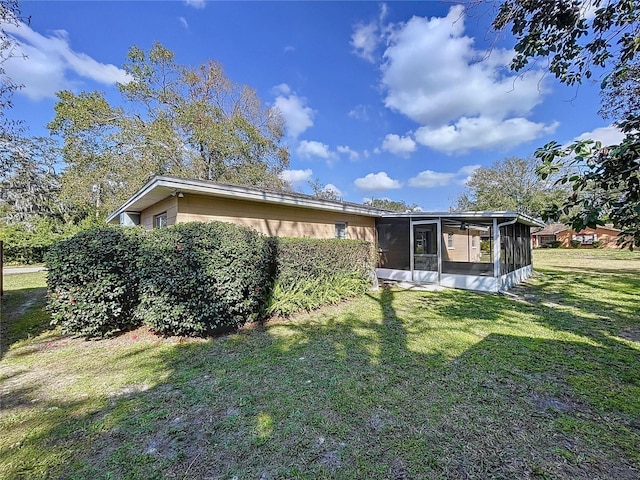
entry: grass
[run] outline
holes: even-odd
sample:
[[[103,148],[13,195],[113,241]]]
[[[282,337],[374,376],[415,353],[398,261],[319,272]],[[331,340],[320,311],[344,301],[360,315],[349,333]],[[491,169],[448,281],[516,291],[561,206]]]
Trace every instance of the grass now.
[[[160,339],[141,329],[107,341],[90,342],[63,336],[47,328],[48,320],[41,307],[43,274],[8,276],[2,319],[10,333],[0,364],[0,478],[136,479],[141,478],[484,478],[604,478],[637,479],[640,475],[640,254],[599,250],[542,250],[535,253],[536,276],[508,297],[451,290],[432,292],[392,290],[374,291],[358,299],[287,320],[276,320],[211,340]]]

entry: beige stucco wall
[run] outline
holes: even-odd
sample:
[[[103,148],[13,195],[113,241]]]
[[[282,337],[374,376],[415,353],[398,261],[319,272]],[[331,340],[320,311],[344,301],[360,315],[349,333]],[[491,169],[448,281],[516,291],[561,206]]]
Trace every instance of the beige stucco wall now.
[[[142,211],[141,214],[140,221],[142,226],[146,229],[152,229],[154,216],[162,213],[166,211],[167,213],[167,226],[173,225],[177,221],[178,205],[178,197],[169,197]]]
[[[442,231],[442,259],[445,261],[472,262],[479,262],[481,257],[480,242],[480,232],[476,230],[470,230],[462,231],[458,228],[452,228],[443,226]],[[448,248],[448,234],[453,232],[453,248]],[[472,247],[472,237],[475,237],[475,247]]]
[[[141,224],[148,229],[153,228],[153,216],[167,210],[168,224],[196,221],[202,222],[219,221],[234,223],[250,227],[269,236],[292,237],[335,238],[335,222],[347,222],[347,238],[365,240],[375,244],[375,218],[336,212],[328,212],[298,207],[273,204],[266,204],[248,201],[185,194],[183,198],[172,197],[164,200],[143,211],[141,215]]]

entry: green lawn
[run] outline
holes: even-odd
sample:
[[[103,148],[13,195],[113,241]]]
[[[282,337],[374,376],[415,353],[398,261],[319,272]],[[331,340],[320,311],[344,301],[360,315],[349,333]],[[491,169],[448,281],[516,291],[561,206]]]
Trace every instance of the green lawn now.
[[[640,253],[593,250],[542,250],[534,252],[537,275],[510,297],[450,290],[439,292],[383,290],[340,305],[246,329],[238,333],[210,340],[160,339],[141,329],[110,340],[87,342],[47,330],[42,273],[6,277],[7,298],[3,302],[4,341],[0,363],[0,478],[69,478],[80,479],[199,478],[258,479],[307,478],[410,479],[431,478],[636,479],[640,477]]]

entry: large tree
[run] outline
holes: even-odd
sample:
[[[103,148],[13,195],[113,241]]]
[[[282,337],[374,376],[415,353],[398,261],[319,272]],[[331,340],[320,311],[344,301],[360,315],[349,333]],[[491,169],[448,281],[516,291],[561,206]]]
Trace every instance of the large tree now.
[[[547,205],[560,202],[566,190],[556,185],[554,179],[541,180],[536,171],[538,161],[530,158],[526,159],[511,157],[493,163],[491,167],[482,167],[474,171],[466,185],[466,190],[458,199],[454,210],[505,210],[521,212],[534,217],[540,217]]]
[[[417,204],[409,204],[402,200],[397,201],[391,200],[387,198],[372,198],[364,201],[365,205],[380,209],[403,213],[407,212],[416,211],[420,211]]]
[[[252,89],[238,85],[228,78],[218,63],[210,61],[196,68],[176,64],[173,53],[157,42],[149,52],[132,46],[124,67],[131,80],[119,86],[123,103],[119,108],[109,104],[104,95],[98,92],[75,93],[64,91],[59,93],[55,119],[49,124],[50,131],[64,139],[63,153],[66,166],[63,176],[63,194],[77,202],[89,202],[106,211],[115,207],[153,175],[168,174],[274,189],[288,188],[278,175],[289,165],[289,152],[281,144],[284,126],[281,114],[275,109],[265,107]]]
[[[560,176],[559,182],[570,184],[573,190],[559,207],[549,209],[545,216],[553,220],[568,214],[568,223],[577,230],[603,223],[606,217],[623,231],[624,244],[631,248],[640,246],[640,106],[636,96],[638,81],[638,53],[640,49],[640,3],[636,0],[596,0],[589,2],[578,0],[506,0],[501,2],[493,26],[499,30],[509,29],[516,38],[515,55],[510,68],[521,72],[532,61],[544,59],[549,72],[562,82],[571,85],[578,84],[600,71],[605,92],[605,111],[626,136],[619,145],[605,145],[591,140],[575,142],[567,147],[553,141],[537,150],[535,155],[543,161],[538,171],[544,179],[556,174],[569,164],[571,173]]]

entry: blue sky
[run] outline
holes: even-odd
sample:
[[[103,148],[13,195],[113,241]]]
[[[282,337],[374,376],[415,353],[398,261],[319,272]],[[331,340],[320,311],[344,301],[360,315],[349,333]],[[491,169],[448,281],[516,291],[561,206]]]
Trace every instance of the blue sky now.
[[[27,55],[27,60],[16,58],[5,62],[6,73],[25,87],[16,95],[11,117],[24,120],[32,135],[47,135],[46,125],[54,116],[55,92],[65,88],[75,92],[100,90],[113,100],[118,100],[116,82],[127,81],[121,67],[131,46],[136,45],[148,51],[156,40],[175,52],[177,62],[196,66],[212,58],[223,65],[228,76],[237,83],[250,85],[267,105],[279,107],[286,121],[287,133],[285,140],[291,151],[291,166],[284,176],[300,191],[309,193],[308,180],[318,178],[348,201],[360,202],[368,198],[388,198],[417,204],[424,210],[447,210],[464,189],[464,183],[473,170],[509,156],[530,156],[536,148],[553,139],[562,143],[590,136],[612,144],[622,136],[598,115],[600,78],[578,88],[562,86],[543,70],[543,61],[517,76],[507,69],[514,41],[508,34],[497,37],[488,31],[492,12],[466,11],[450,2],[210,2],[191,0],[186,1],[93,2],[23,1],[22,12],[31,18],[30,24],[7,30],[19,41],[18,50]]]

